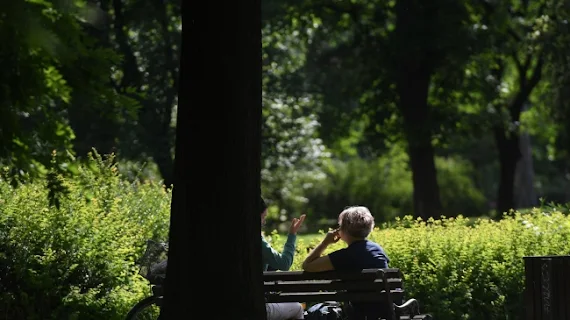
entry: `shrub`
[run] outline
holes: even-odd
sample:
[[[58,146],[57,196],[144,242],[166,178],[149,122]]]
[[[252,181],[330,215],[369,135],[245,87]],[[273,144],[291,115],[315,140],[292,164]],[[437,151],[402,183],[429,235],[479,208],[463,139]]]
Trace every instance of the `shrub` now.
[[[327,178],[316,184],[307,193],[310,218],[336,218],[340,209],[347,205],[366,204],[376,215],[378,221],[390,221],[396,217],[413,213],[413,194],[412,175],[408,163],[408,156],[403,148],[399,146],[394,146],[389,153],[376,159],[368,160],[357,158],[346,161],[334,160],[332,165],[327,171]],[[468,162],[458,158],[438,158],[436,160],[437,175],[443,209],[445,214],[450,215],[480,216],[487,213],[486,199],[481,192],[474,184],[471,178],[473,169]]]
[[[78,167],[77,174],[72,178],[66,178],[56,174],[48,175],[47,183],[58,184],[60,190],[57,198],[58,207],[49,203],[55,197],[46,187],[46,180],[22,184],[15,189],[5,180],[0,180],[0,312],[6,319],[122,319],[130,307],[146,294],[147,283],[139,275],[135,261],[142,254],[146,239],[164,240],[168,232],[170,193],[160,185],[149,183],[129,183],[118,174],[112,158],[105,160],[96,155],[90,157],[87,163]]]
[[[436,164],[438,184],[440,188],[440,196],[444,210],[444,214],[449,215],[479,216],[486,215],[489,209],[483,192],[475,186],[472,178],[474,169],[469,162],[458,157],[436,157]]]
[[[476,319],[523,319],[524,266],[523,257],[535,255],[570,255],[568,243],[570,236],[570,217],[554,209],[534,209],[527,214],[511,213],[506,215],[499,221],[484,219],[474,221],[461,217],[427,221],[415,220],[408,216],[389,226],[385,225],[375,229],[370,238],[383,246],[391,259],[390,265],[401,269],[405,277],[404,283],[408,297],[414,297],[420,301],[423,312],[430,312],[437,320]],[[308,242],[300,240],[293,268],[298,271],[309,249],[315,245],[322,237]],[[282,248],[284,238],[274,233],[271,238],[276,248]],[[327,248],[325,254],[344,246],[341,242]]]

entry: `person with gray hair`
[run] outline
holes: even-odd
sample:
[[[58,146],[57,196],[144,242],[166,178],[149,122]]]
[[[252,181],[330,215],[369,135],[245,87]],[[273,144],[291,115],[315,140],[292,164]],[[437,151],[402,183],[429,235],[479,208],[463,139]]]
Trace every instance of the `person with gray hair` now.
[[[388,268],[389,258],[382,247],[378,244],[367,239],[374,227],[374,218],[367,207],[361,206],[351,206],[346,208],[339,214],[338,221],[339,228],[328,232],[323,240],[308,255],[302,265],[303,271],[316,272],[333,270],[354,272],[358,272],[364,269],[377,268]],[[383,307],[372,303],[349,303],[348,309],[349,319],[377,319],[372,316],[380,314]],[[342,239],[348,246],[324,256],[322,254],[328,246]]]

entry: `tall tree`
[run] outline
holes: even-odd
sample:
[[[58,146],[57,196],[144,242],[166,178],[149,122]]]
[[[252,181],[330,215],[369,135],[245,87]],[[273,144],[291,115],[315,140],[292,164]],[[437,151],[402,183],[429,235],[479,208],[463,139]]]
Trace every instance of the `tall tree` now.
[[[434,217],[442,213],[434,159],[435,151],[433,141],[438,133],[441,141],[441,128],[456,124],[449,118],[449,114],[454,114],[453,105],[446,103],[465,62],[472,53],[474,38],[471,26],[476,23],[479,8],[468,2],[441,0],[426,2],[414,0],[387,1],[365,0],[336,2],[317,0],[295,1],[294,9],[287,11],[296,14],[292,20],[296,24],[304,25],[309,38],[306,67],[303,71],[308,83],[300,90],[309,90],[323,97],[323,106],[319,113],[319,119],[323,125],[321,130],[322,138],[329,143],[339,134],[346,134],[354,125],[355,119],[365,126],[364,133],[366,144],[378,154],[386,149],[384,145],[388,131],[390,136],[406,139],[413,177],[414,195],[414,213],[424,218]]]
[[[526,105],[530,102],[537,87],[544,77],[544,70],[549,67],[549,56],[556,51],[556,45],[551,44],[556,39],[552,30],[556,7],[552,1],[522,1],[514,0],[495,4],[484,2],[485,16],[484,22],[491,30],[491,42],[487,52],[482,54],[489,56],[490,60],[483,59],[481,63],[488,71],[482,74],[479,81],[486,84],[485,103],[491,103],[490,123],[494,135],[499,158],[500,170],[496,210],[500,214],[516,208],[515,186],[516,170],[523,156],[521,149],[521,116]],[[480,107],[487,107],[482,102]]]
[[[179,100],[175,153],[175,173],[170,228],[170,247],[164,306],[160,319],[174,319],[217,302],[224,305],[210,317],[225,319],[262,319],[266,317],[263,299],[261,263],[259,202],[260,185],[261,115],[261,4],[259,0],[211,2],[184,2],[182,18],[184,22]],[[222,87],[223,94],[212,95]]]

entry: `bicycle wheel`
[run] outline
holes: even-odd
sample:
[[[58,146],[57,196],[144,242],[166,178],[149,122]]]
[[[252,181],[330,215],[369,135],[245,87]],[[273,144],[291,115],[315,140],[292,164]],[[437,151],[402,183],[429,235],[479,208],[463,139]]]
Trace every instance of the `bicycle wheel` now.
[[[142,300],[135,305],[129,312],[126,317],[126,320],[157,320],[159,316],[160,312],[160,306],[162,302],[162,297],[158,296],[151,296]]]

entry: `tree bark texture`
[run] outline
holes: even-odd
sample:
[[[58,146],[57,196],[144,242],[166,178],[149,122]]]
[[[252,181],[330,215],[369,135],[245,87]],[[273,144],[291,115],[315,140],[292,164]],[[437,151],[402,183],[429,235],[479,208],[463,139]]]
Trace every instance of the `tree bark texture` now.
[[[180,86],[176,133],[174,181],[170,226],[170,248],[165,291],[165,303],[160,319],[199,318],[249,320],[266,319],[263,290],[260,239],[260,222],[259,197],[260,193],[261,107],[261,5],[259,0],[207,2],[190,1],[182,3],[183,31]]]
[[[436,217],[441,214],[441,203],[434,159],[435,153],[432,143],[431,112],[428,102],[428,95],[431,77],[438,58],[431,53],[430,44],[426,43],[421,30],[417,30],[417,26],[422,24],[429,25],[431,20],[436,17],[436,12],[424,7],[414,0],[397,1],[396,8],[397,18],[395,34],[399,55],[393,58],[395,62],[394,74],[399,101],[398,105],[403,117],[405,134],[408,144],[408,151],[413,181],[413,189],[414,215],[424,218]],[[418,25],[417,20],[423,21]]]

